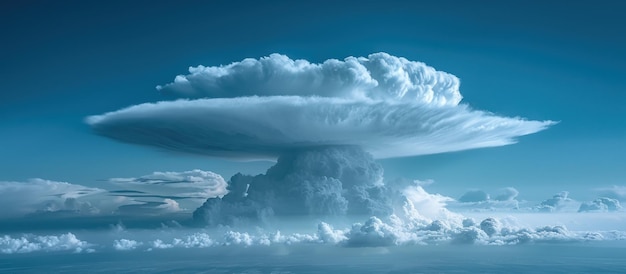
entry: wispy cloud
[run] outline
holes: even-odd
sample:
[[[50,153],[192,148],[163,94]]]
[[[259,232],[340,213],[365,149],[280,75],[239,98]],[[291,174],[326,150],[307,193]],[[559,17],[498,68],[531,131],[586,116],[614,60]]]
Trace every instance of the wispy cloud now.
[[[16,182],[0,181],[0,206],[4,209],[0,213],[0,217],[12,217],[35,212],[44,212],[69,211],[88,214],[93,213],[97,211],[89,201],[90,196],[107,192],[103,189],[90,187],[64,182],[59,182],[41,179],[33,179],[23,182]]]

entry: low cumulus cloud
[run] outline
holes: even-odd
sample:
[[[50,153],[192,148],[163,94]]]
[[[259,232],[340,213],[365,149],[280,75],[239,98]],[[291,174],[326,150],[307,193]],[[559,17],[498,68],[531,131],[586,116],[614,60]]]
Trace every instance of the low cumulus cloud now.
[[[514,187],[507,187],[497,191],[495,195],[491,195],[483,190],[472,190],[468,191],[458,198],[457,202],[452,204],[451,207],[457,210],[466,211],[491,211],[519,209],[519,201],[516,199],[519,193]]]
[[[160,249],[193,248],[207,248],[218,249],[224,247],[268,247],[275,246],[284,247],[302,245],[306,246],[319,245],[335,246],[340,248],[387,247],[421,245],[440,245],[444,244],[461,245],[516,245],[538,243],[557,243],[626,240],[626,234],[622,231],[572,231],[561,225],[555,225],[532,227],[520,227],[512,225],[508,222],[492,217],[481,220],[465,219],[460,223],[444,219],[418,224],[410,220],[395,217],[385,220],[375,217],[371,217],[362,223],[355,223],[350,226],[337,228],[327,222],[319,222],[315,231],[284,233],[278,230],[269,232],[259,229],[252,231],[239,231],[235,230],[191,232],[185,235],[186,230],[181,230],[179,234],[150,233],[146,237],[145,232],[126,232],[124,237],[141,237],[142,241],[125,238],[113,240],[113,249],[120,251],[138,250],[151,251]]]
[[[117,240],[114,240],[113,246],[115,250],[124,251],[133,250],[142,245],[144,243],[133,240],[125,239],[121,239]]]
[[[622,231],[573,231],[562,225],[543,225],[535,227],[521,226],[506,218],[489,217],[477,220],[447,211],[444,206],[453,199],[448,197],[427,192],[420,185],[414,184],[406,188],[404,201],[393,206],[402,204],[401,209],[386,217],[364,217],[365,222],[358,222],[348,225],[344,223],[337,225],[322,221],[315,228],[299,227],[295,230],[289,223],[284,228],[290,228],[291,233],[284,233],[279,230],[268,231],[263,227],[227,227],[221,226],[209,229],[205,228],[198,230],[191,229],[129,230],[124,229],[113,231],[106,235],[92,236],[95,241],[82,241],[72,233],[53,235],[36,236],[31,234],[17,237],[6,235],[0,238],[0,252],[6,254],[34,252],[38,251],[93,252],[101,249],[125,252],[134,251],[152,251],[160,249],[193,248],[209,248],[218,250],[225,247],[241,248],[254,247],[263,248],[276,247],[280,250],[288,252],[288,246],[299,246],[310,247],[314,245],[334,246],[340,248],[389,248],[399,246],[426,245],[514,245],[538,243],[557,243],[626,240],[626,233]]]
[[[191,75],[177,77],[175,82],[159,88],[165,92],[184,98],[206,98],[193,100],[182,100],[144,104],[97,116],[88,117],[87,121],[96,133],[125,142],[153,146],[181,152],[218,156],[253,158],[276,158],[287,151],[314,146],[331,146],[354,145],[362,147],[377,158],[421,155],[512,144],[517,137],[538,132],[554,123],[550,121],[531,121],[520,118],[501,117],[490,113],[476,110],[459,103],[462,97],[458,89],[458,79],[452,75],[438,71],[423,64],[382,53],[359,58],[348,58],[344,61],[330,60],[322,64],[311,64],[303,60],[293,60],[281,55],[273,55],[259,60],[249,59],[228,66],[191,68]]]
[[[585,202],[580,205],[578,212],[613,212],[621,210],[622,208],[619,201],[615,199],[605,197],[601,197],[589,202]]]
[[[39,251],[71,251],[76,253],[85,252],[94,252],[93,245],[84,241],[80,240],[72,233],[66,233],[68,234],[39,236],[31,235],[27,235],[20,237],[13,237],[6,235],[0,238],[0,253],[6,254],[23,253],[29,253]]]
[[[542,212],[553,212],[557,211],[566,210],[577,206],[577,202],[572,199],[568,197],[570,192],[566,191],[563,191],[556,194],[551,198],[547,199],[543,201],[538,205],[533,208],[536,210]]]

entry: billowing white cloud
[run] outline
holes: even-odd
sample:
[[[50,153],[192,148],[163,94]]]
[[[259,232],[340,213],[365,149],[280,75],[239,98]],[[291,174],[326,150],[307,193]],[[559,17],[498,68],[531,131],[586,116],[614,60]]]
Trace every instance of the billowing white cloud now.
[[[221,198],[210,198],[194,212],[194,219],[201,223],[212,225],[227,224],[231,225],[243,222],[263,222],[275,216],[306,216],[388,214],[393,211],[390,198],[392,190],[383,184],[383,171],[381,166],[372,159],[371,155],[356,147],[327,147],[300,151],[294,151],[279,158],[277,163],[264,174],[253,176],[237,174],[230,179],[228,189],[229,193]]]
[[[383,169],[368,153],[356,147],[327,147],[293,152],[280,157],[276,165],[268,169],[266,173],[255,176],[236,174],[229,181],[228,194],[220,198],[210,198],[194,212],[194,218],[198,223],[212,226],[223,225],[238,225],[268,223],[280,218],[298,216],[318,217],[329,216],[376,216],[382,218],[394,215],[419,223],[428,223],[440,218],[461,220],[460,216],[445,209],[447,202],[453,201],[451,197],[426,192],[419,181],[401,181],[389,183],[383,183]]]
[[[364,57],[349,57],[344,60],[331,59],[319,64],[313,64],[305,60],[293,60],[284,55],[275,54],[257,59],[251,58],[225,66],[213,67],[198,66],[189,68],[189,75],[178,75],[173,82],[164,86],[157,86],[157,89],[165,93],[184,98],[223,98],[284,95],[353,98],[363,98],[413,102],[437,106],[450,105],[457,105],[462,99],[459,89],[459,79],[453,75],[439,71],[420,62],[416,62],[384,53],[377,53]]]
[[[605,197],[601,197],[589,202],[585,202],[580,205],[578,212],[612,212],[617,211],[622,209],[622,207],[617,199],[614,199]]]
[[[84,241],[80,240],[72,233],[66,233],[68,234],[39,236],[31,235],[27,235],[15,238],[8,235],[0,236],[0,253],[6,254],[21,253],[28,253],[38,251],[72,251],[77,253],[82,252],[93,252],[92,245]]]
[[[189,248],[205,248],[213,246],[215,243],[208,234],[204,233],[195,233],[182,238],[175,238],[170,242],[168,243],[160,239],[157,239],[151,242],[151,247],[155,249],[166,249],[178,247]]]
[[[100,194],[106,191],[102,189],[89,187],[63,182],[58,182],[40,179],[31,179],[25,182],[14,182],[0,181],[0,205],[3,209],[0,213],[0,217],[13,217],[36,212],[48,212],[69,211],[79,213],[88,214],[97,213],[98,209],[94,208],[86,198],[95,194]]]
[[[446,207],[448,203],[455,200],[451,198],[443,195],[428,193],[421,185],[410,185],[403,188],[400,197],[389,197],[393,200],[402,200],[404,203],[401,210],[395,210],[394,214],[408,218],[412,221],[416,221],[420,223],[428,223],[440,219],[448,221],[460,222],[462,220],[462,216],[450,211]]]
[[[567,191],[562,191],[562,192],[555,194],[552,198],[542,201],[539,205],[535,206],[536,210],[544,212],[552,212],[561,210],[565,208],[570,208],[578,205],[574,205],[575,201],[568,197],[570,193]]]
[[[513,245],[533,243],[556,243],[613,240],[626,240],[626,233],[622,231],[570,231],[565,226],[557,225],[540,226],[535,228],[514,226],[505,221],[494,218],[487,218],[479,222],[465,221],[461,224],[438,219],[428,224],[416,225],[410,221],[406,221],[396,218],[385,220],[372,216],[363,223],[355,223],[349,227],[338,229],[327,223],[323,222],[319,223],[315,232],[309,232],[285,234],[278,231],[269,233],[259,229],[255,232],[230,230],[225,230],[221,236],[204,232],[198,232],[182,237],[175,237],[170,240],[163,240],[159,238],[151,241],[147,250],[177,248],[218,248],[226,246],[248,247],[257,246],[327,245],[350,248],[371,247],[385,247],[417,245],[465,244],[488,245]]]
[[[384,222],[378,218],[373,217],[363,224],[358,223],[353,225],[352,229],[350,231],[346,236],[345,245],[349,247],[376,247],[397,245],[401,241],[400,232],[396,230],[396,228]]]
[[[124,239],[120,239],[118,240],[114,240],[113,246],[115,250],[125,251],[126,250],[133,250],[142,245],[143,243],[134,240]]]
[[[258,61],[250,59],[225,67],[195,68],[191,75],[178,77],[176,82],[161,88],[165,91],[212,99],[184,100],[144,104],[97,116],[88,117],[87,121],[98,134],[122,141],[190,153],[217,156],[257,158],[275,158],[286,151],[310,147],[350,145],[360,146],[378,158],[420,155],[513,144],[517,137],[538,132],[554,123],[550,121],[536,121],[498,116],[491,113],[475,110],[458,102],[461,98],[456,77],[408,60],[384,54],[375,54],[365,58],[356,58],[345,61],[327,61],[328,65],[311,65],[304,61],[293,61],[277,54]]]

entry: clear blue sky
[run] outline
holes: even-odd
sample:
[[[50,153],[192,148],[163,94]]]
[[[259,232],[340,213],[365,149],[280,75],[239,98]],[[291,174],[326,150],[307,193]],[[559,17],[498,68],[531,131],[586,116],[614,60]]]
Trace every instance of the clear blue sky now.
[[[420,61],[460,77],[464,102],[475,108],[507,116],[521,116],[529,119],[561,121],[558,125],[537,134],[521,138],[520,143],[510,146],[438,155],[382,160],[387,176],[436,180],[433,189],[454,196],[475,188],[490,190],[511,186],[518,188],[522,199],[541,199],[547,194],[567,189],[580,198],[593,198],[589,190],[598,187],[626,184],[626,38],[625,4],[618,1],[550,1],[546,3],[523,1],[412,1],[361,1],[336,3],[332,1],[247,3],[242,1],[17,1],[0,5],[0,72],[3,90],[0,94],[0,180],[20,181],[35,177],[97,187],[100,178],[140,176],[155,171],[202,169],[217,172],[228,178],[236,172],[257,173],[264,171],[272,163],[262,162],[243,163],[195,156],[173,154],[116,142],[94,135],[83,121],[84,117],[140,103],[163,100],[154,86],[171,82],[175,75],[186,73],[188,66],[227,64],[248,57],[258,58],[275,52],[315,62],[382,51]]]

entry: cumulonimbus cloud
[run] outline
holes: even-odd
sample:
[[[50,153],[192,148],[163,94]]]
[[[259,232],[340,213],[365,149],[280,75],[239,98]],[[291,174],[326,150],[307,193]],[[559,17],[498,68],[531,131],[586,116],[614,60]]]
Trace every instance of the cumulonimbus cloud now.
[[[362,147],[376,158],[422,155],[513,144],[517,137],[540,131],[555,123],[551,121],[531,121],[516,117],[503,117],[487,112],[475,110],[460,102],[459,81],[455,76],[435,70],[421,63],[381,53],[359,58],[349,57],[343,61],[329,60],[321,64],[312,64],[303,60],[292,60],[282,55],[273,55],[257,60],[249,59],[226,66],[190,68],[190,75],[176,77],[175,82],[158,88],[164,92],[186,99],[138,105],[101,115],[88,117],[86,121],[98,134],[125,142],[153,146],[175,151],[207,155],[246,158],[275,158],[287,151],[309,147],[352,145]]]

